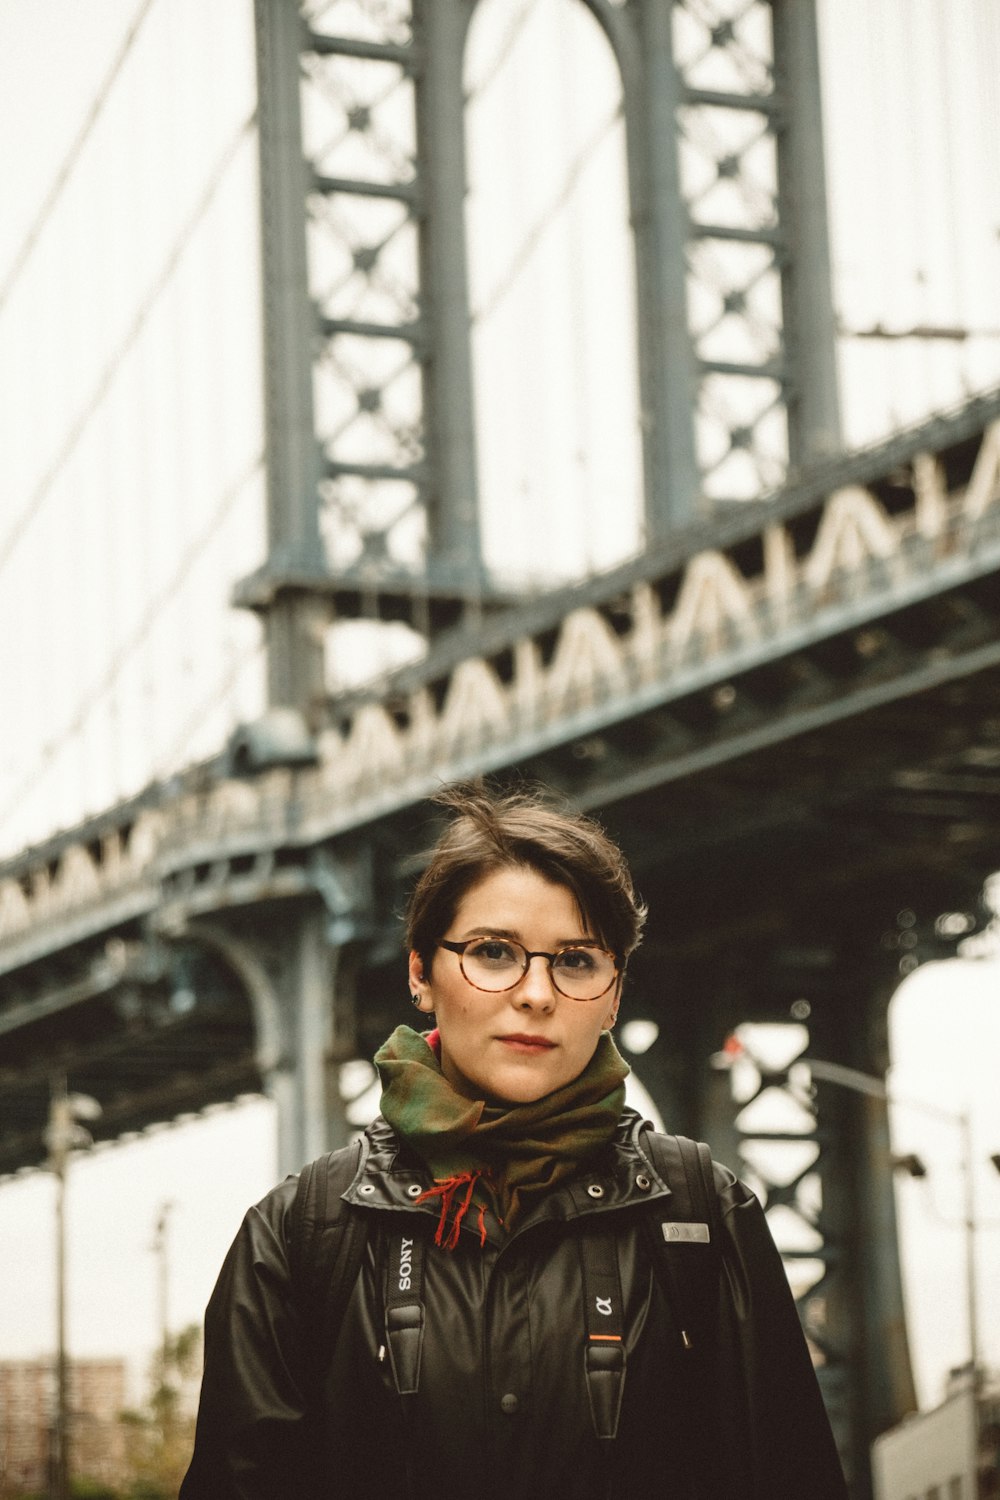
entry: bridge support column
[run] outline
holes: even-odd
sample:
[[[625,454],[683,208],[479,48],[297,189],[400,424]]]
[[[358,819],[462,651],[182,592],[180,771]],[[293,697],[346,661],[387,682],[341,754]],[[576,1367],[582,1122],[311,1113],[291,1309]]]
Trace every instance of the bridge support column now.
[[[903,1308],[886,1100],[814,1078],[810,1095],[805,1067],[813,1057],[882,1081],[888,1068],[886,1009],[899,975],[887,976],[882,951],[859,962],[857,948],[864,950],[863,923],[846,921],[848,936],[839,942],[802,944],[800,971],[788,968],[790,952],[758,950],[737,973],[731,967],[679,968],[666,990],[671,999],[658,1012],[661,1036],[638,1067],[669,1129],[707,1139],[716,1157],[744,1176],[762,1199],[793,1285],[853,1500],[871,1500],[869,1448],[873,1439],[916,1408]],[[761,1040],[757,1055],[751,1022],[787,1026],[803,1005],[809,1037],[801,1057],[774,1066],[767,1061],[773,1041]],[[712,1068],[710,1060],[739,1026],[748,1072],[736,1076]],[[636,1012],[655,1009],[641,998],[644,970],[642,949],[636,961]]]
[[[316,332],[308,279],[305,206],[310,180],[303,158],[299,87],[303,22],[296,5],[285,0],[255,0],[261,231],[264,400],[267,496],[268,572],[275,577],[266,593],[267,677],[268,704],[299,709],[312,724],[325,695],[324,632],[330,613],[322,581],[328,570],[320,529],[318,495],[323,460],[315,434],[312,353]]]
[[[690,224],[680,182],[680,165],[676,149],[676,113],[682,101],[682,85],[673,58],[671,7],[654,0],[644,0],[620,9],[604,0],[586,0],[614,47],[622,77],[631,226],[633,230],[637,304],[636,324],[647,543],[656,544],[699,517],[701,478],[696,450],[693,400],[699,378],[689,325],[686,253]]]
[[[297,1171],[316,1156],[346,1143],[350,1133],[338,1087],[339,1049],[335,1048],[334,1003],[339,953],[327,942],[327,913],[317,905],[303,910],[287,940],[287,961],[282,967],[276,995],[285,1040],[279,1060],[265,1075],[265,1085],[278,1110],[278,1167],[281,1175]]]
[[[477,487],[468,261],[466,235],[465,93],[463,83],[464,48],[475,0],[413,0],[414,39],[423,53],[415,89],[417,171],[424,202],[419,224],[421,308],[429,348],[421,367],[423,394],[423,444],[431,477],[426,490],[430,571],[437,567],[443,576],[474,591],[483,581]]]
[[[887,1107],[885,1100],[854,1092],[836,1083],[816,1081],[815,1094],[822,1202],[818,1221],[828,1267],[820,1285],[804,1299],[804,1321],[827,1355],[819,1374],[854,1497],[864,1500],[871,1494],[869,1452],[872,1439],[916,1407],[902,1295]],[[859,1007],[854,998],[861,975],[850,975],[851,1003],[811,1023],[810,1052],[816,1057],[882,1079],[886,1071],[885,1020],[889,996],[884,983],[869,976],[868,1005]]]

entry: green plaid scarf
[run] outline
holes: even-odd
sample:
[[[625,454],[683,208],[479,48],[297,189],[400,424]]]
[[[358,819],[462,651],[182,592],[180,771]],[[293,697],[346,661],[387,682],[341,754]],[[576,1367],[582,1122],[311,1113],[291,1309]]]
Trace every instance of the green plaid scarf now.
[[[450,1250],[457,1244],[462,1220],[473,1203],[478,1210],[481,1244],[486,1240],[483,1210],[488,1197],[492,1197],[499,1221],[509,1229],[530,1202],[575,1173],[584,1161],[613,1138],[624,1103],[624,1082],[629,1070],[608,1032],[603,1032],[590,1063],[574,1081],[534,1102],[515,1106],[495,1106],[459,1096],[444,1076],[434,1045],[437,1033],[420,1034],[406,1026],[398,1026],[374,1057],[383,1085],[381,1109],[386,1120],[426,1164],[436,1184],[420,1200],[438,1197],[442,1206],[436,1241]]]

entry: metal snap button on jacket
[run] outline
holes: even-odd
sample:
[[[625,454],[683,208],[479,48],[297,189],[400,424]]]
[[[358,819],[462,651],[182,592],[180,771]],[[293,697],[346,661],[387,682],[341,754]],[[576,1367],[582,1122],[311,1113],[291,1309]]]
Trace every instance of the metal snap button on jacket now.
[[[588,1195],[595,1199],[601,1199],[604,1195],[604,1188],[597,1184],[590,1184],[587,1188]]]
[[[504,1413],[509,1415],[515,1413],[518,1408],[518,1397],[512,1393],[508,1393],[502,1396],[500,1403],[501,1408]]]
[[[651,1182],[650,1178],[643,1174],[638,1174],[635,1179],[635,1186],[642,1192],[648,1191],[651,1187]]]
[[[359,1195],[369,1196],[375,1192],[375,1185],[366,1183],[361,1185],[358,1190]]]
[[[414,1183],[409,1185],[406,1189],[406,1192],[409,1197],[414,1198],[420,1196],[422,1189],[419,1184]]]

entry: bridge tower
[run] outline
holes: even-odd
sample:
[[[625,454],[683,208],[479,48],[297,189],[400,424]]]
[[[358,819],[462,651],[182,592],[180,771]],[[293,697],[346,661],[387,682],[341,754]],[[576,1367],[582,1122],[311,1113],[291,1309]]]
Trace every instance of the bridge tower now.
[[[270,702],[320,718],[325,699],[322,631],[331,618],[403,619],[428,635],[495,601],[480,549],[465,211],[464,52],[477,0],[420,0],[375,8],[368,36],[313,30],[291,0],[260,0],[256,3],[268,490],[269,552],[260,569],[237,588],[237,602],[261,612],[268,632]],[[739,498],[756,498],[840,452],[816,15],[812,1],[760,0],[709,27],[696,7],[653,0],[580,0],[604,30],[620,71],[630,221],[633,238],[645,535],[651,548],[723,513]],[[302,76],[331,102],[339,126],[310,159],[303,157]],[[756,490],[733,496],[714,475],[733,451],[746,451],[756,470]],[[413,125],[387,143],[371,99],[396,96]],[[371,216],[362,228],[340,208],[363,203]],[[415,510],[422,521],[422,540],[406,543]],[[408,406],[395,393],[413,375]]]
[[[484,566],[480,543],[465,212],[464,53],[477,0],[424,0],[368,8],[368,28],[337,31],[338,6],[320,8],[308,24],[292,0],[256,0],[269,545],[261,568],[237,587],[236,602],[260,612],[266,630],[270,727],[296,715],[306,743],[328,723],[326,633],[336,620],[404,621],[429,641],[456,624],[471,628],[502,602]],[[727,458],[745,456],[758,494],[804,476],[839,451],[840,439],[826,209],[816,14],[811,0],[781,0],[725,10],[708,26],[698,6],[651,0],[583,0],[603,30],[620,71],[634,260],[645,537],[651,551],[723,517],[755,491],[727,491]],[[282,1166],[289,1169],[343,1136],[335,1066],[354,1050],[353,991],[364,943],[381,920],[364,849],[349,868],[328,869],[332,903],[320,891],[285,908],[280,965],[271,959],[278,1033],[267,1083],[280,1105]],[[863,1361],[843,1354],[861,1338],[860,1309],[836,1301],[837,1274],[823,1339],[830,1401],[846,1449],[860,1425],[838,1389],[846,1378],[856,1390]],[[325,95],[335,125],[320,144],[308,117],[309,90]],[[830,1182],[827,1221],[836,1238],[856,1209]],[[371,100],[398,101],[403,137],[388,142]],[[259,941],[230,927],[224,940],[260,960]],[[895,1314],[900,1294],[892,1245],[884,1295]],[[703,1127],[710,1124],[708,1101],[688,1099]],[[682,1065],[697,1074],[703,1037]],[[256,741],[268,763],[268,723]],[[886,1398],[894,1412],[907,1390]]]

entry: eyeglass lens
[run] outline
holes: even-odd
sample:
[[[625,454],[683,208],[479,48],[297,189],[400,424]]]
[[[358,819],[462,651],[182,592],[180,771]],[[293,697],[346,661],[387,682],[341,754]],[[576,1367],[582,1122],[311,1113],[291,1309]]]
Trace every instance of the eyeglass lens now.
[[[469,982],[482,990],[497,992],[513,987],[527,970],[529,961],[526,949],[514,940],[489,937],[475,940],[466,947],[461,959],[462,970]],[[582,1000],[598,998],[609,988],[616,974],[616,964],[611,954],[596,946],[578,946],[563,948],[552,957],[549,966],[554,986],[567,997]]]

